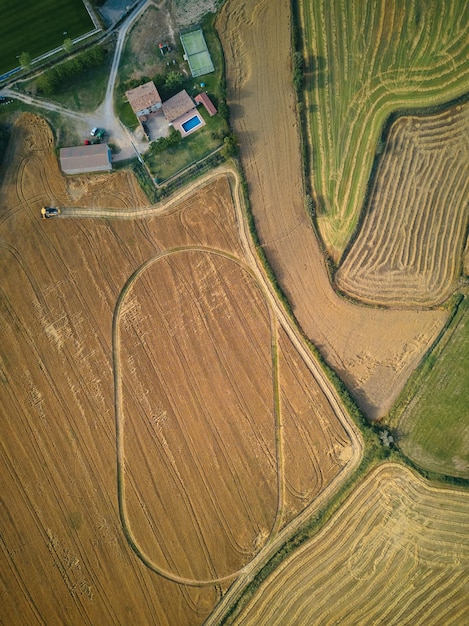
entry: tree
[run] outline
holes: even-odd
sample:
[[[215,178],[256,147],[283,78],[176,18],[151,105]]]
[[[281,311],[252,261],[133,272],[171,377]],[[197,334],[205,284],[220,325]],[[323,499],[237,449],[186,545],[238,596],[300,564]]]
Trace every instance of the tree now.
[[[232,132],[224,138],[224,144],[222,150],[222,155],[227,158],[238,155],[238,144],[235,136]]]
[[[64,51],[69,55],[73,48],[73,42],[71,38],[67,37],[64,41],[63,43],[63,47]]]
[[[176,71],[172,70],[166,73],[164,86],[169,90],[173,89],[180,86],[184,79],[181,73]]]
[[[293,56],[293,83],[296,90],[299,91],[302,85],[304,76],[304,65],[303,58],[300,52],[295,52]]]
[[[20,65],[24,68],[29,69],[31,68],[31,55],[27,52],[22,52],[20,56],[19,57],[19,61]]]

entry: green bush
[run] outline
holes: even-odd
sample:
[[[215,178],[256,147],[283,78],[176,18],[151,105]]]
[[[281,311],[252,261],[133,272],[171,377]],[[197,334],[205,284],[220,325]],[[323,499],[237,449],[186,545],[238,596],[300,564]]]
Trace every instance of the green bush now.
[[[181,134],[173,127],[171,127],[169,135],[166,137],[161,137],[155,141],[151,142],[150,147],[150,155],[160,154],[168,148],[176,145],[180,143],[182,139]]]

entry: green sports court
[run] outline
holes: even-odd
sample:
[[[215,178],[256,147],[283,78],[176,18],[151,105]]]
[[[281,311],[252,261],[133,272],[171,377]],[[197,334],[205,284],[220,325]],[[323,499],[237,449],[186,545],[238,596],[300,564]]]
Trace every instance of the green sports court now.
[[[187,32],[180,35],[181,42],[183,47],[186,59],[189,65],[190,70],[193,77],[197,77],[214,71],[214,66],[202,31],[199,27],[198,29]]]

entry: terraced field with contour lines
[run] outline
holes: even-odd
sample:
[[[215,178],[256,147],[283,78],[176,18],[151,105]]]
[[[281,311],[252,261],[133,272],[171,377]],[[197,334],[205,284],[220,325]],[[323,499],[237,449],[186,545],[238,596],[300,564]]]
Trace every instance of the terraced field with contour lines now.
[[[272,626],[310,624],[345,624],[458,625],[464,622],[468,612],[467,581],[469,570],[469,493],[449,488],[437,488],[401,466],[385,463],[368,475],[319,534],[304,544],[280,565],[265,581],[239,616],[226,622],[240,626]]]
[[[338,287],[356,299],[374,304],[398,307],[419,307],[440,304],[457,289],[462,269],[462,257],[466,239],[469,214],[469,103],[451,107],[437,114],[427,116],[401,117],[393,124],[371,189],[369,206],[365,209],[365,217],[356,239],[335,277]]]

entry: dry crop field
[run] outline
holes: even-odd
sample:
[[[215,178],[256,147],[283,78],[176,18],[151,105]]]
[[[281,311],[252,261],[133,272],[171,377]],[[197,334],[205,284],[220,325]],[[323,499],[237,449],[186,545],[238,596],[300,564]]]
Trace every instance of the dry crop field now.
[[[384,463],[367,476],[323,530],[289,557],[267,578],[238,616],[225,622],[246,626],[318,624],[344,624],[457,625],[465,623],[469,609],[467,586],[469,571],[469,495],[467,491],[435,487],[401,466]]]
[[[131,624],[192,625],[202,623],[238,571],[342,472],[353,455],[350,436],[334,413],[316,381],[274,313],[271,300],[249,265],[238,231],[239,224],[228,179],[220,174],[169,206],[150,208],[132,177],[126,173],[63,178],[58,169],[50,128],[42,119],[27,114],[16,122],[2,171],[0,229],[1,294],[0,299],[0,463],[2,479],[0,562],[0,622],[11,624]],[[60,218],[39,220],[41,205],[64,207]],[[146,218],[122,219],[145,213]]]
[[[233,127],[240,140],[241,157],[248,184],[251,203],[262,247],[282,289],[288,298],[300,326],[342,378],[366,414],[373,419],[386,415],[408,377],[440,330],[447,316],[446,311],[388,310],[361,306],[339,297],[331,286],[323,255],[304,203],[300,139],[297,124],[295,93],[292,86],[291,51],[291,22],[290,3],[286,0],[275,3],[247,0],[242,3],[228,2],[222,7],[217,24],[226,58],[228,96]]]
[[[441,303],[451,295],[457,287],[462,268],[462,257],[466,241],[469,206],[467,201],[469,190],[469,103],[454,106],[435,115],[401,117],[393,124],[371,188],[370,199],[358,236],[336,275],[337,286],[353,297],[370,303],[391,306],[430,306]]]
[[[469,89],[469,5],[463,0],[397,0],[392,2],[324,0],[304,0],[300,3],[306,65],[306,82],[312,166],[311,179],[317,206],[317,220],[319,229],[328,251],[335,260],[339,261],[360,215],[380,133],[386,119],[393,111],[441,104],[464,94]]]

